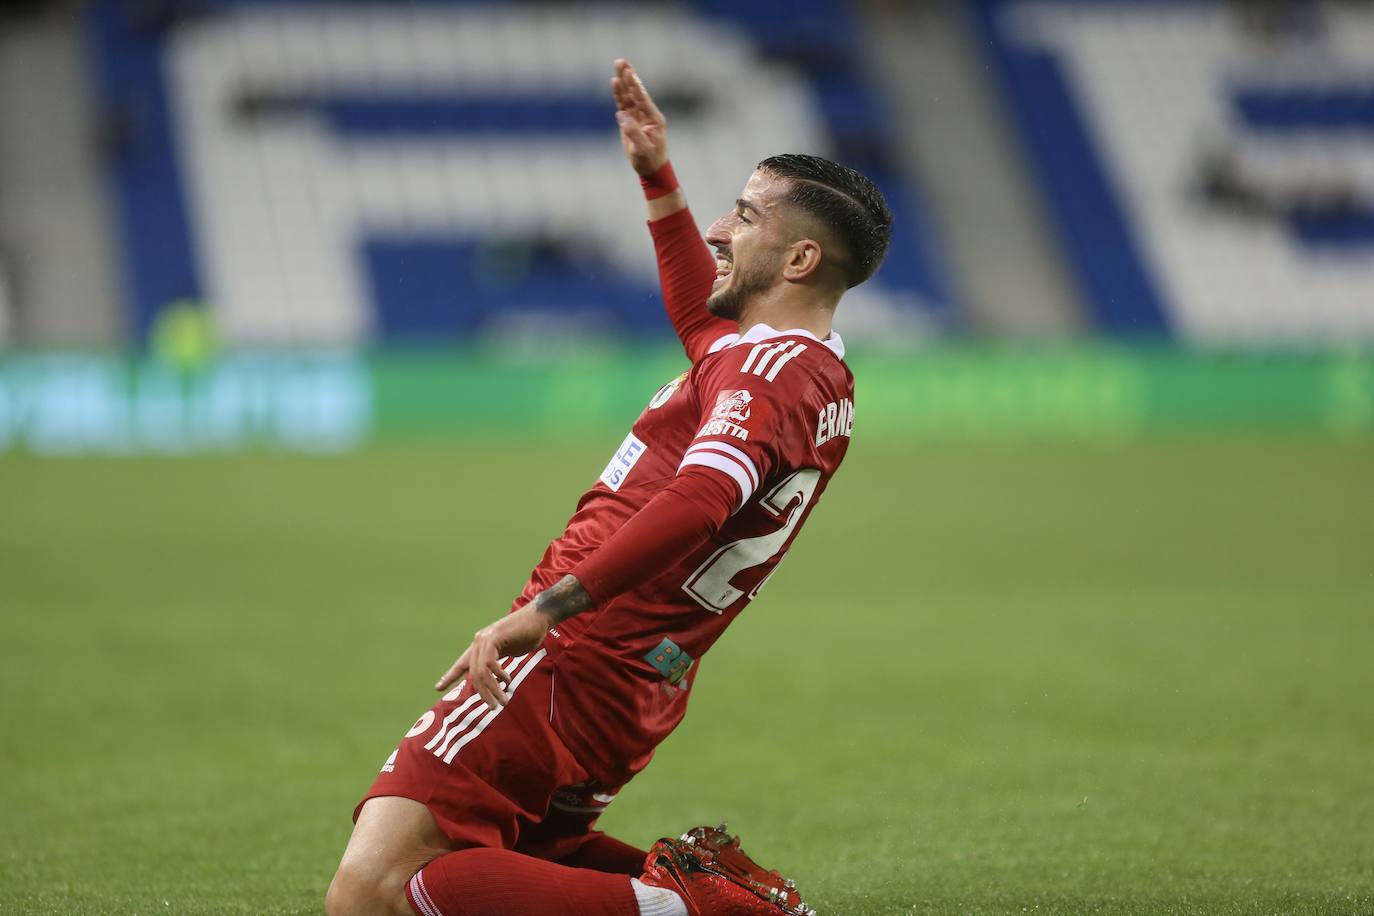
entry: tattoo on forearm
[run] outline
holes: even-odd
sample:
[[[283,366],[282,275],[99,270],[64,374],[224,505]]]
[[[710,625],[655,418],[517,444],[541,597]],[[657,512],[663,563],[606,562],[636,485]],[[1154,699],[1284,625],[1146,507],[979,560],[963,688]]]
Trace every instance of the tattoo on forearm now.
[[[574,576],[566,574],[558,583],[540,593],[533,602],[536,611],[550,620],[550,625],[554,626],[575,615],[593,607],[592,599]]]

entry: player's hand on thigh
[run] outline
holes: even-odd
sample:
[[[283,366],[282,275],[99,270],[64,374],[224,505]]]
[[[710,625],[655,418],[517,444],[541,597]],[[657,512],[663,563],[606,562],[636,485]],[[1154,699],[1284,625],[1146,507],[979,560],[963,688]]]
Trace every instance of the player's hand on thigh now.
[[[473,642],[436,683],[436,690],[443,691],[466,676],[473,691],[492,709],[505,705],[509,699],[504,688],[509,684],[510,676],[500,663],[501,658],[533,652],[541,643],[549,631],[549,619],[535,611],[533,605],[527,605],[474,633]]]

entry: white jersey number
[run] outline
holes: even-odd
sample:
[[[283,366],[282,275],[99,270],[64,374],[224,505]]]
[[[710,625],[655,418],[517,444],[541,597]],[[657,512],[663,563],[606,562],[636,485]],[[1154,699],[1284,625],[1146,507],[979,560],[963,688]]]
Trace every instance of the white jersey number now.
[[[814,494],[822,472],[815,469],[802,469],[787,477],[760,501],[761,505],[779,519],[791,507],[784,523],[778,530],[761,536],[739,540],[718,549],[684,582],[683,589],[702,606],[715,613],[722,613],[743,595],[743,591],[734,587],[730,581],[741,571],[762,564],[777,554],[801,520]],[[763,585],[761,581],[750,594],[751,599]]]

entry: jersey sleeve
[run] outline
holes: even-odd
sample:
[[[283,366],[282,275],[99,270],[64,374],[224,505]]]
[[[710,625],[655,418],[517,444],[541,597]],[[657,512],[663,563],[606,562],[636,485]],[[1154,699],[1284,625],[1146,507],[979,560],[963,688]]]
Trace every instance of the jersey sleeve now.
[[[665,308],[669,318],[690,359],[694,364],[725,339],[738,336],[736,323],[712,315],[704,307],[715,279],[715,261],[697,228],[689,209],[685,208],[648,224],[655,247]]]
[[[812,451],[811,434],[815,426],[814,383],[810,369],[804,361],[792,362],[813,344],[805,340],[787,339],[730,347],[694,380],[701,408],[697,434],[685,451],[678,473],[697,467],[710,468],[732,480],[739,496],[735,511],[748,503],[762,483]]]
[[[670,568],[712,536],[729,518],[734,507],[735,493],[733,484],[703,468],[695,467],[682,472],[571,572],[598,606]]]

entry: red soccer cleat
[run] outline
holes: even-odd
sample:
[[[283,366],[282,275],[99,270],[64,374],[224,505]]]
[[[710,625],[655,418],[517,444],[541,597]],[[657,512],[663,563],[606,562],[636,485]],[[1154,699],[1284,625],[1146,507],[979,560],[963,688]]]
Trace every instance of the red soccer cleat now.
[[[673,890],[683,898],[691,916],[816,916],[816,911],[807,907],[795,888],[795,882],[785,879],[776,871],[766,871],[741,850],[739,838],[729,835],[725,824],[715,828],[697,827],[676,840],[665,838],[654,844],[646,858],[644,874],[638,879],[646,884]]]

